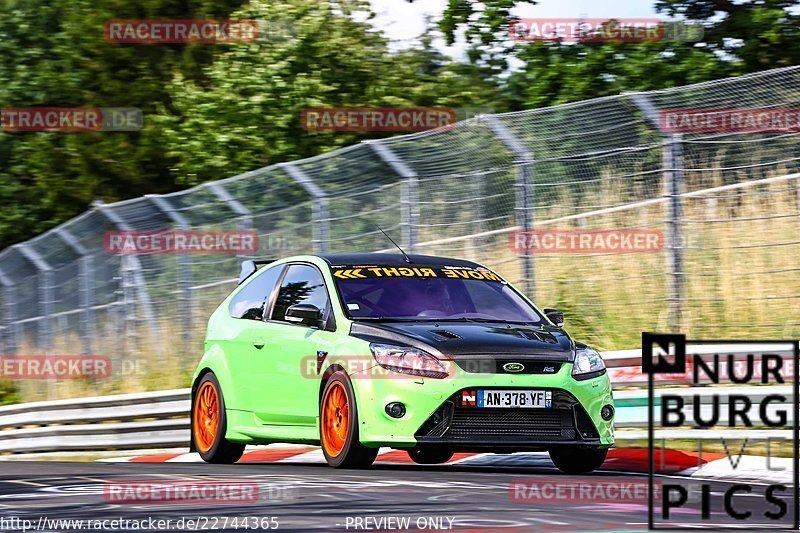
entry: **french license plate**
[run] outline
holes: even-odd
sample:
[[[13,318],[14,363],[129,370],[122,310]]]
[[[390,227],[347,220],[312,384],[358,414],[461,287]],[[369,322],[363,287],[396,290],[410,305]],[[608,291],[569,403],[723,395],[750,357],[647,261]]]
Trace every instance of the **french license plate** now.
[[[546,390],[494,390],[478,389],[475,400],[475,406],[479,408],[552,408],[552,391]]]

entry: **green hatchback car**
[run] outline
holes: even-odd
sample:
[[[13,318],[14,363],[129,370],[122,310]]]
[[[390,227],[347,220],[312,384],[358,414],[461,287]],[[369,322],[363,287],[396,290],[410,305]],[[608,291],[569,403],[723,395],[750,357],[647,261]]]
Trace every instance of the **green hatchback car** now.
[[[459,451],[502,453],[548,451],[556,467],[567,473],[585,473],[600,467],[614,441],[612,389],[602,357],[593,348],[575,341],[562,329],[563,314],[553,309],[540,310],[501,276],[478,263],[458,259],[399,254],[351,254],[291,257],[277,261],[244,261],[238,286],[209,317],[204,354],[195,372],[192,387],[192,448],[208,463],[233,463],[242,456],[246,444],[297,443],[320,445],[328,464],[335,467],[363,468],[372,464],[381,446],[405,450],[417,464],[444,463]]]

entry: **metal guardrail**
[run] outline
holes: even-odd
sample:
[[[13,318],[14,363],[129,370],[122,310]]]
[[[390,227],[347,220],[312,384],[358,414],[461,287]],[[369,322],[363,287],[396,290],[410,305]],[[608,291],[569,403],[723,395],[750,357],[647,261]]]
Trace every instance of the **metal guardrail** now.
[[[44,452],[143,449],[188,446],[190,423],[190,388],[172,390],[20,404],[0,407],[0,453],[9,454]],[[647,431],[641,430],[647,423],[647,389],[639,389],[615,390],[617,440],[647,439]],[[729,394],[747,394],[754,402],[768,394],[792,395],[792,386],[775,386],[697,387],[679,387],[663,388],[656,391],[656,399],[666,393],[689,397],[700,395],[704,404],[715,394],[722,396],[721,404]],[[743,429],[704,431],[707,438],[774,437],[790,437],[790,431]],[[631,369],[641,365],[641,350],[604,352],[603,356],[610,371],[620,368]],[[741,353],[741,346],[714,345],[692,351],[708,353]],[[677,438],[687,434],[686,429],[658,430],[656,437]],[[625,386],[639,386],[647,382],[643,377],[618,384]],[[720,411],[722,416],[727,416],[727,407],[722,405]],[[711,407],[703,405],[703,414]],[[697,431],[690,435],[696,439]],[[770,353],[776,353],[771,345]]]
[[[0,453],[20,453],[83,450],[141,449],[159,447],[188,446],[189,434],[190,388],[173,390],[21,404],[0,407]]]

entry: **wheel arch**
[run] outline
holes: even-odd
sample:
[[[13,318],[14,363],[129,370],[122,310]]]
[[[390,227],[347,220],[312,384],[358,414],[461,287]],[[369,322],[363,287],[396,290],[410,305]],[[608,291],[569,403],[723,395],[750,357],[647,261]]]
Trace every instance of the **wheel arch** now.
[[[333,363],[325,369],[320,379],[320,384],[318,392],[318,405],[321,404],[323,394],[326,386],[332,375],[337,372],[340,371],[344,372],[346,376],[350,379],[350,377],[347,373],[344,367],[337,363]]]
[[[237,392],[225,354],[221,348],[215,344],[210,347],[204,354],[198,365],[193,377],[192,388],[193,395],[197,385],[204,375],[212,371],[219,382],[225,402],[226,409],[239,409],[239,400]]]
[[[196,392],[203,377],[212,372],[219,383],[220,388],[219,392],[223,398],[226,411],[236,408],[238,404],[237,391],[232,379],[231,373],[225,359],[224,353],[216,344],[206,351],[195,372],[191,387],[190,400],[190,451],[193,452],[197,451],[194,441],[193,412]]]

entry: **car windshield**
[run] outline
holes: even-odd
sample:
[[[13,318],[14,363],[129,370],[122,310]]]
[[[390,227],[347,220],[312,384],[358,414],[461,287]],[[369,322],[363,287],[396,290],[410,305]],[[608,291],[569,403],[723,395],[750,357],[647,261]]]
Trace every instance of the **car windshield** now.
[[[368,266],[332,266],[333,276],[347,312],[351,319],[394,320],[479,321],[497,321],[534,324],[543,323],[542,316],[498,275],[484,268],[415,265],[406,267],[372,265]]]

